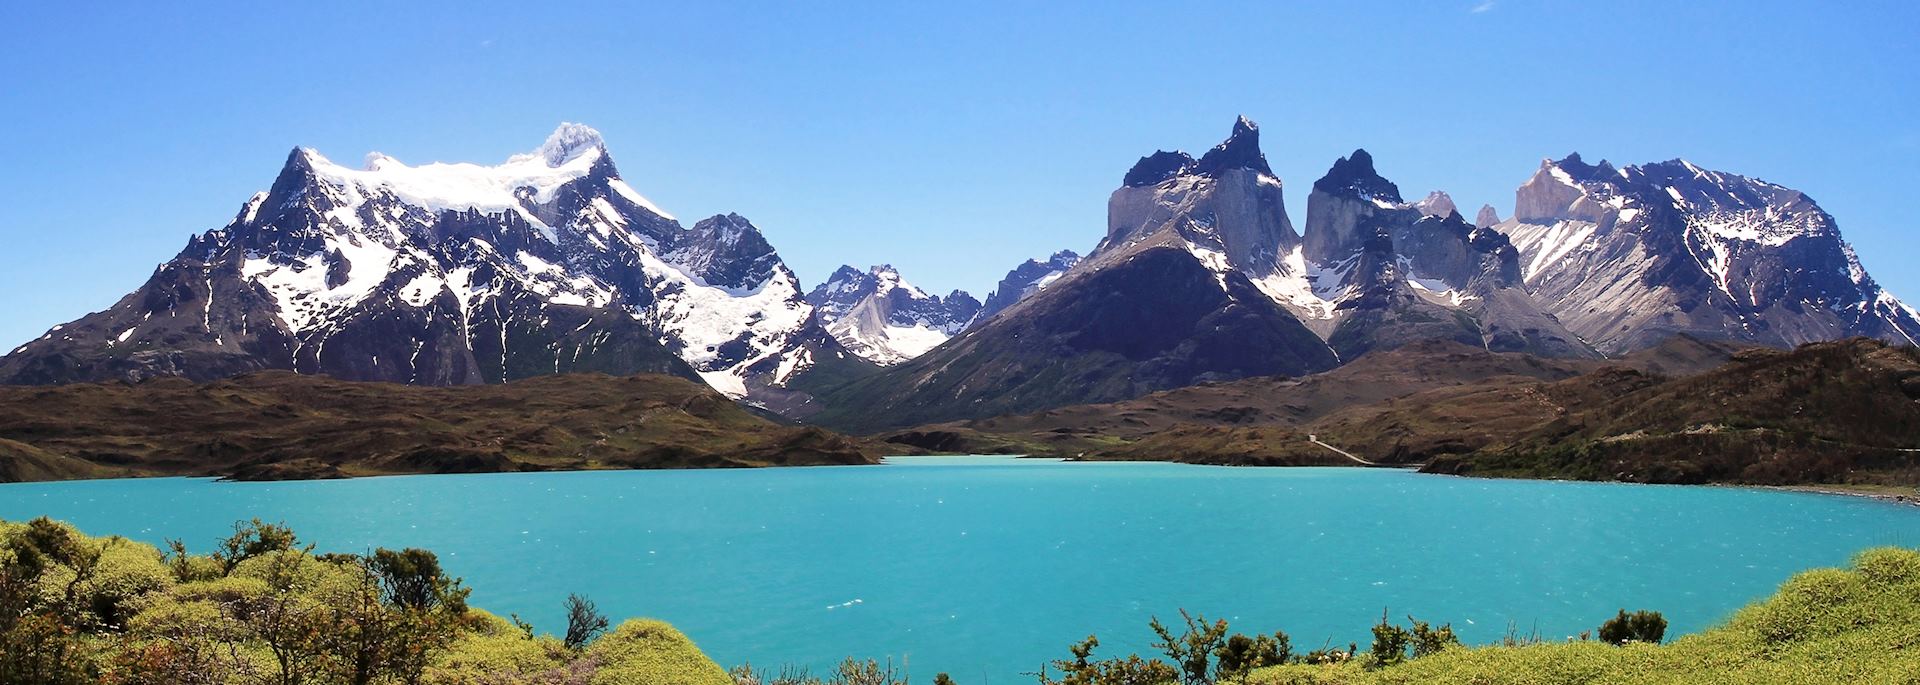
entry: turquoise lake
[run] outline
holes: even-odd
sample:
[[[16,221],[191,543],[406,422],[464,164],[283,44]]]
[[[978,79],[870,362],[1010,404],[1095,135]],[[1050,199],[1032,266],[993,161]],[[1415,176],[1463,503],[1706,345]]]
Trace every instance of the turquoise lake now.
[[[1100,635],[1103,655],[1147,649],[1149,616],[1176,617],[1180,607],[1228,619],[1241,632],[1286,630],[1299,650],[1363,641],[1382,611],[1453,624],[1467,642],[1495,641],[1513,624],[1555,640],[1592,628],[1621,608],[1662,610],[1677,634],[1707,628],[1801,569],[1844,564],[1857,550],[1880,545],[1920,546],[1920,508],[1859,498],[1733,488],[1481,480],[1357,468],[1235,468],[1139,463],[1071,463],[979,457],[901,459],[884,466],[387,477],[321,482],[231,483],[181,478],[0,485],[0,519],[52,515],[94,534],[118,534],[155,543],[178,537],[202,553],[243,517],[285,521],[323,551],[360,552],[376,546],[430,548],[474,589],[471,603],[499,614],[518,613],[546,631],[562,627],[561,600],[570,592],[586,594],[612,617],[653,616],[676,623],[722,665],[798,663],[821,669],[844,656],[891,658],[923,679],[945,670],[967,682],[1015,682],[1091,632]]]

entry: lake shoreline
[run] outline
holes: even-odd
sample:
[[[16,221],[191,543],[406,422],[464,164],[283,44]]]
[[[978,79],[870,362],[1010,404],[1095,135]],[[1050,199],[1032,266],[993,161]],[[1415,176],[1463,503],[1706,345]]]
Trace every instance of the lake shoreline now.
[[[1768,485],[1734,486],[1773,491],[1797,492],[1824,495],[1871,499],[1910,506],[1920,507],[1920,490],[1909,489],[1905,494],[1892,491],[1900,488],[1891,486],[1813,484],[1805,485]]]

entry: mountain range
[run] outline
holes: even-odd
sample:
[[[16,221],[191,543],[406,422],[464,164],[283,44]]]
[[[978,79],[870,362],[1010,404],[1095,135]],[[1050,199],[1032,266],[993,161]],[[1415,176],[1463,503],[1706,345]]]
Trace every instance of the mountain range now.
[[[1285,186],[1266,163],[1258,126],[1243,116],[1223,141],[1199,156],[1163,150],[1140,158],[1109,197],[1105,234],[1086,256],[1068,250],[1018,265],[982,301],[961,290],[938,296],[915,287],[890,266],[842,267],[809,291],[754,224],[737,214],[716,215],[685,226],[622,180],[598,132],[565,123],[535,150],[496,164],[406,164],[375,152],[360,169],[336,164],[312,149],[294,149],[269,187],[246,201],[228,223],[194,237],[139,288],[106,309],[60,325],[0,358],[0,383],[41,385],[177,376],[202,382],[265,369],[421,385],[486,384],[566,372],[659,373],[700,380],[730,397],[786,416],[856,431],[1037,412],[1070,405],[1121,401],[1196,384],[1327,372],[1379,351],[1435,341],[1547,359],[1598,360],[1653,348],[1674,337],[1782,347],[1862,335],[1912,345],[1920,315],[1874,283],[1819,204],[1797,190],[1676,160],[1620,168],[1571,156],[1547,161],[1518,189],[1510,218],[1487,205],[1469,223],[1444,191],[1409,202],[1364,149],[1338,159],[1308,189],[1299,230],[1285,207]]]
[[[714,215],[686,227],[624,182],[597,131],[564,123],[537,149],[497,165],[435,164],[411,166],[376,152],[358,170],[337,164],[311,149],[294,149],[269,189],[252,196],[228,224],[195,237],[143,285],[107,309],[57,327],[0,360],[0,381],[37,384],[179,375],[201,381],[270,368],[339,378],[435,385],[494,383],[561,372],[662,373],[699,379],[730,396],[780,408],[804,404],[800,378],[823,369],[872,367],[829,335],[803,296],[800,282],[752,222],[736,214]]]

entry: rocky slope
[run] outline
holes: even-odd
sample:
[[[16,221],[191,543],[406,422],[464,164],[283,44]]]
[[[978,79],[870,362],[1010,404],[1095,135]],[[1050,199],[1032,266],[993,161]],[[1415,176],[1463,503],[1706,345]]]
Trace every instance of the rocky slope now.
[[[331,478],[357,475],[616,468],[714,467],[873,463],[878,453],[867,444],[815,428],[785,425],[762,418],[695,380],[647,374],[618,378],[599,374],[563,374],[490,385],[438,387],[348,381],[269,370],[201,384],[170,376],[137,383],[82,383],[53,387],[0,386],[0,481],[167,475],[216,476],[243,479]]]
[[[988,296],[974,322],[981,322],[1051,284],[1080,261],[1081,256],[1070,250],[1063,250],[1053,254],[1045,261],[1030,259],[1008,272]]]
[[[623,182],[597,131],[566,123],[538,149],[495,166],[436,163],[412,167],[376,152],[360,170],[336,164],[311,149],[294,149],[271,188],[251,198],[227,225],[197,236],[138,289],[107,309],[59,326],[0,360],[0,382],[38,384],[176,376],[204,380],[265,369],[427,385],[491,383],[567,371],[656,372],[700,378],[728,395],[777,407],[805,404],[788,385],[822,362],[845,366],[850,355],[820,325],[793,275],[756,227],[740,215],[718,215],[685,227]]]
[[[1909,344],[1920,335],[1920,316],[1872,281],[1838,231],[1837,222],[1804,193],[1756,179],[1703,169],[1683,160],[1617,168],[1604,161],[1590,166],[1576,154],[1558,161],[1548,160],[1516,193],[1515,215],[1494,228],[1508,235],[1519,252],[1520,271],[1529,291],[1572,331],[1608,354],[1644,348],[1678,332],[1780,347],[1860,335]]]
[[[847,350],[880,365],[893,365],[922,354],[969,326],[982,312],[982,303],[964,291],[956,290],[944,297],[927,293],[905,281],[891,265],[877,265],[864,272],[844,265],[805,297],[815,307],[820,321]]]
[[[1236,265],[1242,263],[1277,269],[1281,245],[1297,240],[1282,206],[1279,180],[1273,177],[1259,148],[1257,127],[1241,118],[1229,139],[1196,160],[1182,153],[1160,152],[1140,160],[1109,201],[1109,233],[1095,251],[1049,284],[929,353],[876,375],[828,391],[822,399],[826,409],[813,418],[825,425],[858,430],[1030,411],[1077,403],[1118,400],[1198,382],[1268,375],[1295,375],[1330,368],[1337,362],[1329,347]]]

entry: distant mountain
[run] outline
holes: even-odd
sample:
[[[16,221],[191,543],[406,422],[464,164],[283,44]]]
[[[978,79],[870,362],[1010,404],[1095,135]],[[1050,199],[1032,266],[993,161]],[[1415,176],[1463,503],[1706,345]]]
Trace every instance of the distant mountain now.
[[[1677,332],[1781,347],[1858,335],[1907,344],[1920,337],[1920,315],[1874,283],[1841,235],[1834,219],[1803,193],[1757,179],[1703,169],[1681,159],[1617,169],[1605,161],[1590,166],[1576,154],[1558,161],[1546,160],[1532,178],[1517,190],[1515,216],[1495,226],[1518,248],[1520,270],[1527,287],[1569,329],[1604,352],[1615,353],[1648,347]]]
[[[877,265],[864,272],[844,265],[805,297],[815,307],[820,321],[846,349],[877,364],[893,365],[922,354],[968,326],[982,311],[982,303],[964,291],[956,290],[944,297],[929,294],[905,281],[892,265]]]
[[[1070,250],[1062,250],[1053,254],[1045,261],[1030,259],[1008,272],[989,295],[974,322],[981,322],[1051,284],[1080,261],[1081,256]]]
[[[1476,215],[1474,222],[1475,228],[1490,228],[1501,222],[1497,211],[1491,204],[1483,205]]]
[[[823,365],[836,376],[856,375],[860,362],[826,332],[801,294],[799,282],[755,226],[739,215],[717,215],[685,227],[623,182],[596,130],[564,123],[537,149],[495,166],[435,163],[412,167],[376,152],[360,170],[335,164],[311,149],[294,149],[270,189],[255,195],[226,226],[199,235],[142,286],[104,311],[64,324],[0,359],[0,382],[39,384],[176,375],[201,381],[265,368],[354,379],[437,385],[491,383],[567,371],[658,372],[698,378],[731,396],[782,408],[806,403],[789,385]]]

